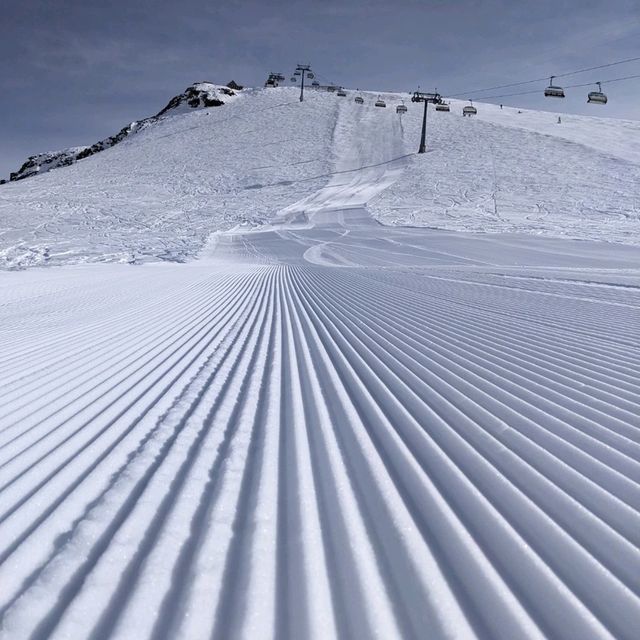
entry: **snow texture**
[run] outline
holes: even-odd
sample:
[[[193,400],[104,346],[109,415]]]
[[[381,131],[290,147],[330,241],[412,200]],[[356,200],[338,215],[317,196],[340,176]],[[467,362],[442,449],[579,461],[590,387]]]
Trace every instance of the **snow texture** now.
[[[0,273],[0,639],[369,639],[636,640],[640,617],[640,259],[634,218],[601,213],[599,230],[595,211],[568,205],[579,188],[584,207],[598,191],[585,177],[600,166],[602,185],[619,181],[619,212],[633,196],[634,157],[622,158],[625,135],[607,152],[545,132],[544,115],[531,116],[526,127],[498,124],[492,112],[471,121],[451,113],[433,126],[430,154],[407,156],[420,117],[413,105],[405,116],[323,93],[296,104],[292,92],[280,89],[244,94],[232,105],[173,118],[79,164],[7,188],[12,208],[21,201],[43,225],[37,231],[58,263],[63,240],[73,261],[113,260],[119,246],[175,249],[177,233],[187,256],[201,247],[198,259],[186,263],[84,264]],[[478,150],[488,138],[511,156],[514,165],[497,164],[499,215],[493,215],[491,155],[479,160]],[[528,217],[526,207],[543,198],[547,184],[563,185],[546,216]],[[502,233],[475,233],[379,224],[383,221],[487,229]],[[447,155],[436,150],[438,135],[449,139]],[[559,157],[582,159],[582,173],[567,160],[561,167]],[[398,210],[401,190],[414,199]],[[578,134],[599,123],[581,119]],[[127,183],[124,165],[139,175]],[[14,225],[14,240],[29,227]]]
[[[367,145],[367,163],[374,165],[383,152],[401,174],[391,188],[379,193],[368,205],[374,217],[387,225],[400,224],[454,230],[527,233],[638,244],[640,233],[640,123],[565,115],[559,126],[556,115],[479,104],[476,118],[461,118],[462,103],[453,103],[451,113],[428,113],[428,154],[416,156],[422,107],[411,103],[406,96],[383,94],[389,106],[384,110],[371,107],[377,95],[364,93],[366,105],[355,105],[352,94],[339,100],[333,93],[307,91],[307,100],[300,105],[296,89],[243,90],[231,102],[218,108],[197,110],[157,121],[113,147],[72,165],[41,176],[0,186],[0,268],[19,268],[32,265],[106,261],[186,260],[196,256],[212,232],[242,224],[251,226],[268,222],[279,212],[313,194],[326,184],[334,171],[348,171],[333,177],[347,179],[361,167],[353,158],[355,147]],[[401,119],[394,108],[401,96],[410,109]]]

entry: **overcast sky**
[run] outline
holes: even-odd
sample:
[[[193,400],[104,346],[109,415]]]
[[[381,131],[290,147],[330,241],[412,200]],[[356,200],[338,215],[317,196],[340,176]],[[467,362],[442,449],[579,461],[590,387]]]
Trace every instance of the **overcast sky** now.
[[[0,0],[0,176],[6,176],[33,153],[91,143],[114,133],[130,121],[155,113],[193,81],[208,80],[223,84],[232,79],[247,85],[262,85],[268,70],[290,72],[296,62],[310,62],[318,74],[339,84],[373,90],[414,90],[417,84],[451,94],[571,71],[640,55],[640,0],[447,0],[321,0],[290,2],[275,0],[184,0],[180,1],[134,0]],[[505,104],[640,119],[640,79],[606,86],[611,101],[604,109],[585,104],[586,89],[574,89],[563,103],[544,101],[540,94],[497,99]],[[640,73],[640,61],[572,77],[566,83],[588,82]]]

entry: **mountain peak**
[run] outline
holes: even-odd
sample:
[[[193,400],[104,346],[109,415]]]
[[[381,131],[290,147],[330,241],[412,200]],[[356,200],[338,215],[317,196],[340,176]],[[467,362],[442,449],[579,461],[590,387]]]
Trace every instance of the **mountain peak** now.
[[[131,122],[116,134],[89,146],[78,146],[56,151],[51,151],[30,156],[17,171],[10,174],[10,181],[20,180],[44,173],[57,168],[71,165],[76,162],[113,146],[132,134],[137,132],[153,124],[164,117],[192,110],[221,106],[237,96],[237,91],[241,90],[241,86],[232,81],[228,86],[219,85],[206,81],[193,83],[181,93],[173,97],[165,107],[154,116]]]

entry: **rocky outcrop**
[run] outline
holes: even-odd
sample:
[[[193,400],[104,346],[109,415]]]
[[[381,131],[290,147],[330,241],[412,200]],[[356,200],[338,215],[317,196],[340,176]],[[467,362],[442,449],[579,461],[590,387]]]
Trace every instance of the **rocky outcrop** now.
[[[88,150],[88,147],[75,147],[55,152],[47,152],[30,156],[18,171],[10,174],[11,181],[27,178],[40,173],[44,173],[52,169],[70,165],[74,163],[80,155]]]
[[[58,151],[38,154],[29,157],[23,165],[17,171],[10,174],[10,181],[16,181],[44,173],[56,168],[67,166],[111,147],[133,134],[155,123],[162,118],[179,113],[196,109],[208,108],[220,106],[236,97],[241,87],[232,82],[236,89],[207,82],[194,83],[182,93],[172,98],[164,108],[154,116],[130,123],[116,134],[98,142],[90,146],[74,147]],[[0,184],[7,182],[3,179]]]

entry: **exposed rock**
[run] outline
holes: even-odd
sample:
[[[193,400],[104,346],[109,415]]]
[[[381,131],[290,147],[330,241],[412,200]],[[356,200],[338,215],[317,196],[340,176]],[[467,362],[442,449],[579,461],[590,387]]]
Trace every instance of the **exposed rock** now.
[[[76,147],[54,152],[47,152],[30,156],[21,167],[17,171],[10,174],[10,180],[13,181],[22,179],[46,172],[52,169],[73,164],[80,154],[84,153],[89,148],[85,147]]]

